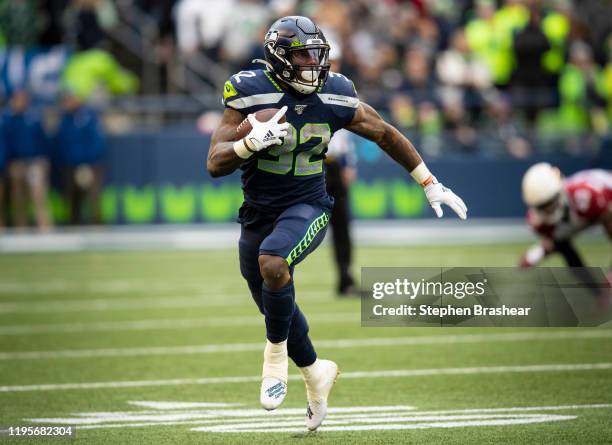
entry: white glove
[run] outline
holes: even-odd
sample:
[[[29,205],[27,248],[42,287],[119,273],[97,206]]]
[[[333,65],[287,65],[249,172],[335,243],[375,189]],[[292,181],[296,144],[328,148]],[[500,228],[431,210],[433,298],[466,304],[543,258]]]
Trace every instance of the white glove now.
[[[461,219],[466,220],[467,208],[462,199],[452,192],[452,190],[445,187],[434,178],[424,189],[426,196],[437,216],[440,219],[443,215],[441,205],[444,204],[450,207]]]
[[[261,122],[257,120],[254,114],[250,114],[246,117],[253,128],[245,138],[245,142],[249,149],[254,152],[258,152],[273,145],[282,145],[282,138],[286,137],[289,126],[289,122],[279,123],[279,121],[285,114],[287,110],[287,106],[283,106],[268,122]]]

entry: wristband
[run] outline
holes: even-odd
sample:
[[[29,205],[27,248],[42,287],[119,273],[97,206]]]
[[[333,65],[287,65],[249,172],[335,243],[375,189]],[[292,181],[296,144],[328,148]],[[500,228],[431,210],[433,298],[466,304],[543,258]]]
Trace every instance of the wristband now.
[[[233,146],[234,150],[239,157],[243,159],[247,159],[251,157],[254,152],[247,146],[247,142],[244,138],[234,142]]]
[[[413,169],[410,173],[414,180],[418,183],[423,187],[427,186],[434,180],[434,176],[431,173],[423,161],[417,167]]]

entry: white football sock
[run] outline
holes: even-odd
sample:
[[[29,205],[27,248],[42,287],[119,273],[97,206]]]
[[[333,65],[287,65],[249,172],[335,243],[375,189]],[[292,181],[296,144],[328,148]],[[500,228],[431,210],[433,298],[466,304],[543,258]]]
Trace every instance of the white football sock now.
[[[268,339],[264,351],[264,361],[262,373],[262,377],[273,377],[286,383],[288,379],[288,363],[287,340],[279,343],[272,343]]]

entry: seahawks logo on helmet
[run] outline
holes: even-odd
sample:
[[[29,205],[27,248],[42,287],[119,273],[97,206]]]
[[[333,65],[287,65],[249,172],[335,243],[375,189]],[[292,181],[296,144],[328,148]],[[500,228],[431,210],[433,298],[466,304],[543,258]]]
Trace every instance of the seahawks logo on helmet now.
[[[271,27],[265,36],[264,45],[266,64],[279,80],[287,84],[296,91],[302,94],[311,94],[324,85],[330,68],[329,57],[329,51],[330,47],[322,31],[309,18],[301,16],[288,16],[277,20]]]
[[[271,31],[268,31],[265,37],[265,41],[274,42],[278,39],[278,33],[279,32],[270,30]]]

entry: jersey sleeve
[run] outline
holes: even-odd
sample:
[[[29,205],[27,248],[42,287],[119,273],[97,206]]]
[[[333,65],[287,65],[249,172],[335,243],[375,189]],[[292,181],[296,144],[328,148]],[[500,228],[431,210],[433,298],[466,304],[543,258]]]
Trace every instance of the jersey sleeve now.
[[[232,77],[226,81],[224,85],[223,90],[222,102],[225,107],[230,108],[234,108],[230,104],[233,100],[238,99],[240,96],[234,82],[232,81]]]
[[[325,87],[322,92],[318,94],[323,103],[332,107],[335,120],[333,127],[337,130],[345,127],[351,123],[358,107],[360,102],[357,92],[353,83],[348,77],[338,73],[330,72]]]
[[[590,221],[595,221],[605,216],[608,210],[608,201],[603,191],[590,185],[584,181],[570,184],[567,187],[568,198],[573,209],[579,216]]]
[[[248,77],[243,77],[240,72],[230,77],[225,83],[223,89],[223,95],[222,102],[225,107],[239,111],[247,115],[250,111],[247,109],[250,108],[248,101],[249,97],[255,94],[253,86]]]
[[[272,107],[281,100],[283,94],[275,86],[273,82],[263,70],[255,70],[253,71],[242,71],[230,77],[224,84],[222,102],[225,107],[239,111],[245,115],[254,112],[263,105],[268,105]]]

